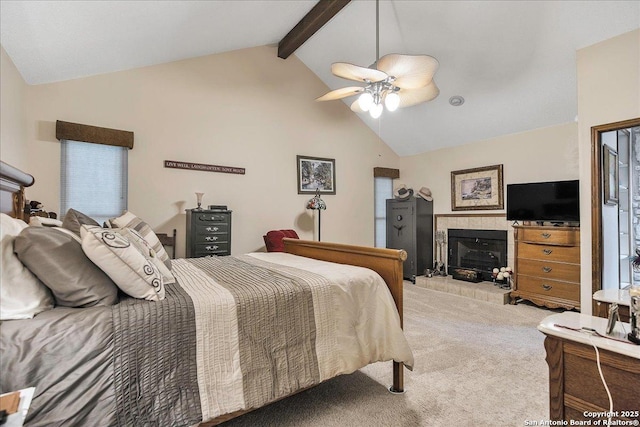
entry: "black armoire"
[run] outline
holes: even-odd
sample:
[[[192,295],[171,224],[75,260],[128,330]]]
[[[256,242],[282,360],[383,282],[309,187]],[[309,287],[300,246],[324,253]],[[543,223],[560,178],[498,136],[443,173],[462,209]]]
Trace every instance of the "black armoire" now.
[[[404,249],[408,256],[403,266],[403,277],[415,283],[415,276],[424,274],[425,269],[432,267],[433,259],[433,203],[418,197],[412,197],[406,200],[390,199],[386,200],[386,247],[394,249]]]

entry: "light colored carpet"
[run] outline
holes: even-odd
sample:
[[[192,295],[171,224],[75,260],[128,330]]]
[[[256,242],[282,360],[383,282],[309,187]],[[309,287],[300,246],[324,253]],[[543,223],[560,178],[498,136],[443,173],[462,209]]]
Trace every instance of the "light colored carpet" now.
[[[394,395],[385,390],[392,380],[390,362],[372,364],[354,373],[330,380],[316,387],[230,421],[224,426],[309,426],[313,427],[416,426],[524,426],[527,420],[548,420],[548,371],[543,343],[544,337],[536,328],[540,320],[554,312],[524,304],[502,306],[417,287],[405,281],[404,308],[405,333],[414,353],[416,366],[413,372],[405,371],[405,394]]]

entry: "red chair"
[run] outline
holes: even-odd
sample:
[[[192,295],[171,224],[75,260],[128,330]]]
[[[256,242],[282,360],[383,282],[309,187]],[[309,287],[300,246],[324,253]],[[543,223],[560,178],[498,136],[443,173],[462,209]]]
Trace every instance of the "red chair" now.
[[[268,252],[283,252],[284,250],[283,237],[291,238],[300,239],[295,230],[289,229],[284,230],[273,230],[266,233],[263,237],[267,251]]]

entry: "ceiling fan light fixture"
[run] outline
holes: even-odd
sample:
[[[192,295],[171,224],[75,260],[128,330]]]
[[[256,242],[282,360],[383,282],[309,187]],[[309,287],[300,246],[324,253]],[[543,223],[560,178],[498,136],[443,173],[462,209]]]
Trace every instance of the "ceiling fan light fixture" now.
[[[369,111],[369,110],[372,106],[374,102],[374,100],[373,96],[370,92],[366,91],[359,96],[358,101],[359,107],[364,111]]]
[[[369,110],[370,116],[374,119],[380,118],[383,108],[382,104],[378,103],[376,103],[371,106]]]
[[[390,111],[415,105],[435,99],[439,94],[439,90],[432,78],[440,65],[437,59],[428,55],[414,55],[390,54],[380,57],[379,52],[379,0],[376,0],[376,61],[368,68],[344,62],[336,62],[332,64],[331,71],[334,76],[367,84],[363,87],[354,86],[336,89],[316,99],[318,101],[336,100],[359,94],[358,99],[351,102],[351,110],[357,113],[368,111],[372,118],[376,119],[380,117],[384,108]]]
[[[391,91],[386,94],[384,102],[387,110],[392,112],[396,110],[398,107],[400,103],[400,98],[398,94],[394,91],[392,93]]]

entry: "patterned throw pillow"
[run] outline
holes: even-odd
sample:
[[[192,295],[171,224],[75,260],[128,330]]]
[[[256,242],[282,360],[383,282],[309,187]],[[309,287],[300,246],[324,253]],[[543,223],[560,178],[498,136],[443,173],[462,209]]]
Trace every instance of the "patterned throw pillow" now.
[[[166,285],[175,283],[175,278],[169,269],[159,258],[151,246],[138,232],[133,229],[127,228],[117,228],[111,230],[118,233],[127,239],[147,258],[156,266],[163,277],[163,283]]]
[[[104,229],[98,226],[91,226],[83,225],[81,228],[82,248],[87,256],[109,276],[121,290],[132,297],[155,301],[164,299],[165,291],[162,276],[157,267],[126,238],[116,229]]]
[[[108,220],[112,227],[133,229],[139,233],[149,244],[155,252],[157,257],[164,263],[169,270],[171,269],[171,260],[158,238],[149,225],[134,214],[126,210],[125,213],[119,217]]]

